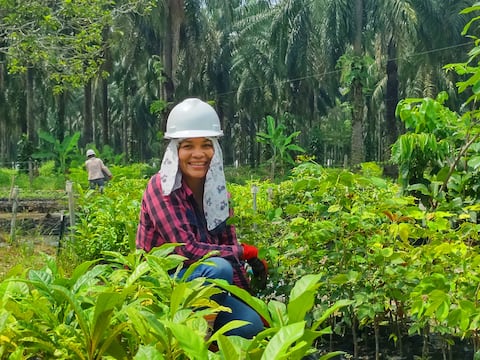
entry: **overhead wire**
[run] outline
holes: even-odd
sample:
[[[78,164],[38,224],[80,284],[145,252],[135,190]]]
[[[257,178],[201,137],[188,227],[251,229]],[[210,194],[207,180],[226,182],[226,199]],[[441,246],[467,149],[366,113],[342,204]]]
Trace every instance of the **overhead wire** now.
[[[402,59],[431,54],[445,51],[450,50],[468,45],[472,45],[473,41],[464,43],[453,45],[435,49],[409,54],[405,56],[401,56],[391,59],[397,61]],[[279,82],[282,84],[284,84],[306,80],[313,78],[318,78],[325,77],[340,73],[340,70],[334,70],[321,73],[307,75],[295,78],[291,78]],[[216,93],[216,96],[225,96],[235,94],[237,90],[232,90],[226,92],[220,93]],[[254,86],[243,89],[246,91],[256,90],[266,86],[265,85],[259,86]],[[273,85],[271,84],[265,84],[267,85]]]

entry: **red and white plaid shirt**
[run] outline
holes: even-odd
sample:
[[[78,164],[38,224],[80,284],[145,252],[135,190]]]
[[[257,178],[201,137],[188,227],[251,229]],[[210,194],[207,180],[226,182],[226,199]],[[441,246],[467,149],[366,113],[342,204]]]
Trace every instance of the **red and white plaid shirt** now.
[[[139,223],[136,238],[136,247],[148,251],[165,243],[183,243],[183,246],[176,247],[176,253],[187,258],[186,265],[193,263],[212,251],[218,251],[220,256],[227,260],[232,264],[234,272],[234,284],[245,289],[249,289],[249,282],[241,258],[243,250],[237,239],[234,226],[223,223],[211,231],[207,229],[205,218],[199,211],[190,188],[182,180],[182,186],[168,195],[163,195],[161,185],[161,174],[155,174],[150,180],[144,193],[142,201]]]

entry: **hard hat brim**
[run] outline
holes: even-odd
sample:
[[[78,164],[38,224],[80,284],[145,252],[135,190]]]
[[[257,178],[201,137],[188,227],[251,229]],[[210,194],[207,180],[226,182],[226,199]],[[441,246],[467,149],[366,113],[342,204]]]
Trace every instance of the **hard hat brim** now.
[[[177,139],[188,138],[209,137],[219,137],[223,136],[223,131],[201,130],[183,130],[185,131],[167,132],[163,135],[165,139]]]

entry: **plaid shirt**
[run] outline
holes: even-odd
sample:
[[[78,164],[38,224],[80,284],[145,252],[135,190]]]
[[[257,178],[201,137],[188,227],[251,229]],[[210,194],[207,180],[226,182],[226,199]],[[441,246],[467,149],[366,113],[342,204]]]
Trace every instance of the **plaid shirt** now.
[[[168,195],[162,195],[160,174],[155,174],[150,180],[144,193],[142,201],[139,223],[136,238],[136,247],[148,251],[165,243],[183,243],[183,246],[176,247],[176,253],[187,258],[186,265],[193,263],[212,251],[218,251],[218,256],[225,258],[232,264],[234,272],[234,284],[249,290],[249,283],[243,263],[240,259],[243,254],[243,249],[237,240],[234,225],[222,224],[212,231],[208,231],[204,216],[199,211],[190,188],[183,181],[181,187]]]

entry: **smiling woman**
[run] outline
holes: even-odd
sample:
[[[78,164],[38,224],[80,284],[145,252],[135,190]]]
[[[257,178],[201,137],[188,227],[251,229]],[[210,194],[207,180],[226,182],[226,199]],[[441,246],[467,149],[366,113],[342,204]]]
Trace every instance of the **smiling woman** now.
[[[239,244],[234,226],[226,223],[231,213],[223,168],[223,155],[217,138],[223,134],[217,113],[210,105],[198,99],[187,99],[172,109],[167,120],[167,130],[165,137],[170,140],[164,155],[160,171],[150,179],[142,199],[140,218],[136,239],[137,247],[147,251],[166,243],[175,243],[182,244],[174,251],[186,258],[179,277],[187,281],[200,277],[211,279],[221,279],[250,291],[249,279],[245,269],[245,261],[250,261],[258,256],[258,250],[253,246]],[[264,328],[260,315],[242,301],[226,292],[222,292],[211,297],[215,302],[232,310],[219,312],[213,323],[213,332],[233,320],[245,320],[246,325],[231,330],[226,334],[252,338]],[[193,273],[182,278],[189,266],[205,258],[209,259],[194,268]]]

